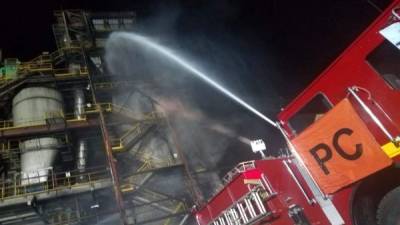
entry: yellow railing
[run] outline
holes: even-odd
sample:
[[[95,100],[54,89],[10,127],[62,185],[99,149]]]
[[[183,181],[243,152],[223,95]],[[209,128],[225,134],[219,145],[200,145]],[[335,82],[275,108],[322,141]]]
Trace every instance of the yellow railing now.
[[[79,118],[73,113],[65,113],[62,111],[57,111],[47,112],[43,118],[37,118],[33,120],[19,122],[23,125],[14,125],[13,120],[6,120],[0,121],[0,130],[4,130],[11,129],[45,125],[49,123],[57,123],[57,120],[60,120],[68,122],[77,121],[82,121],[86,120],[86,116],[90,114],[98,113],[100,110],[104,112],[111,113],[121,113],[133,120],[133,126],[128,130],[120,137],[116,139],[111,139],[111,145],[113,150],[118,152],[124,150],[125,145],[124,144],[127,139],[132,136],[139,135],[143,132],[146,131],[146,127],[150,124],[161,121],[162,115],[156,111],[150,112],[146,114],[139,119],[134,116],[134,112],[127,108],[117,105],[110,103],[100,103],[88,106],[85,106],[84,114]]]
[[[14,148],[2,149],[0,152],[1,158],[4,160],[8,160],[9,164],[8,170],[12,169],[16,169],[20,168],[20,149],[18,147]]]
[[[11,142],[12,141],[7,141],[7,142],[4,143],[4,142],[0,144],[0,152],[6,152],[10,150],[11,149],[13,149],[13,146],[16,145]]]
[[[42,54],[34,58],[29,61],[25,62],[28,63],[36,63],[38,64],[43,63],[51,63],[51,55],[47,53],[42,53]]]
[[[9,79],[2,77],[0,79],[0,85],[4,85],[12,82],[16,80],[14,79]]]
[[[57,78],[61,78],[59,79],[66,78],[83,76],[88,76],[89,74],[88,70],[86,67],[82,67],[78,69],[70,69],[66,68],[58,69],[53,69],[54,75]]]
[[[98,103],[98,106],[102,111],[107,112],[112,112],[113,110],[113,104],[111,103]]]
[[[58,59],[65,56],[66,52],[81,51],[80,53],[83,55],[82,49],[79,42],[73,42],[70,46],[59,49],[51,53],[44,53],[31,60],[26,62],[22,62],[16,65],[17,69],[17,74],[15,79],[0,79],[0,84],[2,85],[10,83],[18,79],[26,77],[33,72],[46,72],[52,74],[57,78],[67,78],[79,76],[88,76],[88,71],[86,66],[80,67],[82,68],[76,70],[67,68],[54,68],[54,64],[56,63]]]
[[[13,139],[9,140],[5,141],[7,142],[0,143],[0,155],[2,159],[6,159],[9,163],[9,169],[13,170],[21,168],[20,167],[20,157],[21,151],[19,147],[21,143],[25,141],[27,139]],[[65,134],[58,134],[54,135],[48,135],[45,137],[52,137],[57,138],[60,147],[61,146],[65,146],[70,143],[69,142],[68,136]],[[34,138],[36,137],[32,137],[30,139]],[[39,137],[36,138],[40,138],[40,135]]]
[[[0,78],[0,85],[6,85],[14,82],[22,78],[24,78],[29,77],[29,73],[34,72],[46,72],[53,75],[56,79],[61,79],[59,80],[66,79],[83,77],[87,77],[89,74],[88,70],[86,67],[82,67],[78,69],[61,68],[55,69],[49,64],[44,65],[40,65],[26,64],[27,65],[22,65],[18,68],[19,74],[16,79],[10,79]]]
[[[32,120],[23,121],[24,125],[14,126],[13,120],[4,120],[0,121],[0,130],[8,129],[12,128],[27,127],[37,125],[45,125],[47,120],[58,119],[62,119],[66,121],[85,120],[86,118],[85,116],[89,114],[98,113],[101,109],[103,112],[114,113],[121,113],[129,117],[136,122],[147,123],[153,123],[153,122],[161,119],[162,115],[159,113],[154,111],[147,114],[140,120],[137,119],[133,116],[134,112],[127,108],[110,103],[97,103],[99,104],[86,105],[85,107],[84,114],[79,120],[74,113],[65,113],[62,111],[57,111],[47,112],[43,118],[39,118]],[[131,129],[130,132],[134,130],[134,128]],[[124,135],[125,138],[128,134]]]
[[[124,147],[122,143],[121,139],[113,139],[109,142],[111,142],[111,146],[113,151],[116,152],[120,152],[124,150]]]
[[[122,192],[127,192],[134,191],[136,186],[137,185],[133,182],[132,181],[135,176],[136,175],[133,175],[124,179],[128,181],[128,182],[124,184],[122,184],[120,188]],[[142,165],[135,171],[137,172],[142,172],[148,170],[152,168],[151,162],[147,160],[145,161],[144,161]]]
[[[127,87],[132,86],[133,82],[131,81],[114,81],[110,82],[101,82],[93,83],[93,86],[95,90],[100,89],[111,89],[121,87]]]
[[[9,139],[4,142],[0,143],[0,154],[7,154],[10,152],[17,152],[14,154],[20,153],[19,148],[20,144],[28,139],[36,138],[40,138],[40,136],[36,137],[33,137],[21,139]],[[56,138],[59,142],[60,145],[64,145],[69,144],[69,142],[68,135],[59,133],[61,134],[47,134],[46,137]]]
[[[153,122],[158,122],[161,118],[160,114],[157,112],[153,111],[145,115],[144,118],[137,122],[119,138],[117,139],[113,139],[111,140],[112,150],[116,152],[124,151],[125,146],[124,142],[125,143],[129,137],[136,136],[141,134],[146,131],[146,127],[150,124],[155,123]]]
[[[106,168],[88,168],[85,172],[81,173],[78,171],[68,171],[60,173],[56,173],[55,174],[53,170],[49,170],[49,174],[45,176],[31,177],[29,179],[21,179],[21,177],[17,177],[11,181],[4,181],[0,183],[0,200],[2,200],[31,195],[42,193],[48,193],[52,191],[56,191],[64,189],[69,189],[89,184],[94,185],[96,182],[108,180],[110,179],[110,171]],[[37,181],[40,179],[44,179],[47,181],[33,184],[28,184],[31,180]],[[27,185],[23,185],[23,183],[27,183]]]
[[[62,111],[52,111],[50,112],[46,112],[45,116],[41,118],[39,118],[28,120],[26,120],[19,122],[23,125],[14,125],[14,124],[13,120],[6,120],[0,121],[0,130],[12,129],[19,128],[35,126],[46,125],[48,121],[53,120],[57,120],[57,119],[65,121],[83,121],[87,119],[84,117],[80,118],[76,118],[75,114],[73,113],[68,113],[66,114]],[[87,114],[97,112],[99,111],[95,108],[97,107],[88,107],[87,110]]]
[[[120,138],[111,140],[112,148],[113,151],[122,151],[124,148],[124,143],[126,138],[133,135],[140,135],[143,131],[142,125],[141,123],[137,123],[130,129],[123,134]]]
[[[184,211],[186,208],[185,204],[183,202],[179,202],[177,205],[177,206],[174,211],[174,214]],[[167,225],[171,224],[171,218],[170,218],[166,219],[166,220],[163,225]]]
[[[54,62],[57,58],[65,55],[65,52],[70,51],[82,51],[82,49],[79,42],[77,41],[73,41],[75,42],[70,42],[70,44],[69,45],[62,48],[60,48],[55,51],[51,53],[44,53],[38,56],[27,62],[28,63],[50,63]]]
[[[53,67],[51,61],[49,62],[24,62],[17,66],[18,72],[19,73],[40,72],[45,72],[52,71],[53,69]]]
[[[86,224],[85,221],[94,218],[98,217],[98,215],[109,215],[119,212],[115,209],[107,210],[96,210],[96,212],[92,211],[88,212],[84,211],[79,211],[79,213],[77,213],[76,209],[74,210],[65,210],[65,208],[56,208],[52,213],[48,214],[46,214],[46,218],[47,218],[49,224],[54,225],[60,225],[81,224]]]
[[[11,120],[2,120],[4,121],[0,121],[0,129],[3,129],[13,127],[13,121]]]
[[[99,105],[103,112],[116,113],[122,114],[134,120],[140,121],[149,120],[154,120],[156,117],[161,118],[161,114],[160,114],[156,112],[151,112],[144,115],[144,118],[140,118],[140,119],[137,117],[135,112],[134,112],[130,109],[116,104],[110,103],[101,103],[97,104]]]
[[[98,109],[100,109],[104,112],[111,113],[118,113],[123,114],[128,117],[134,120],[139,121],[149,120],[153,120],[157,118],[159,119],[162,118],[161,114],[160,114],[156,112],[151,112],[145,115],[143,119],[139,119],[135,116],[133,115],[137,114],[130,109],[119,105],[118,105],[111,103],[97,103]]]
[[[0,130],[12,129],[19,128],[35,126],[46,125],[46,120],[51,119],[64,119],[65,117],[65,115],[63,115],[59,112],[48,112],[43,118],[39,118],[30,120],[25,120],[21,122],[23,124],[21,125],[14,125],[13,120],[6,120],[0,121]]]
[[[152,168],[151,162],[149,160],[145,160],[147,161],[144,161],[142,165],[141,164],[141,168],[140,166],[137,171],[140,172],[147,170]]]
[[[78,41],[69,41],[65,43],[65,45],[57,50],[58,51],[75,50],[82,50],[81,43]]]
[[[82,117],[78,119],[74,113],[65,113],[62,111],[55,111],[47,112],[43,118],[37,118],[33,120],[29,120],[23,121],[23,125],[14,126],[13,120],[4,120],[0,121],[0,130],[16,128],[24,127],[28,127],[38,125],[45,125],[47,120],[62,119],[66,121],[75,121],[86,120],[86,115],[91,114],[98,113],[100,110],[111,113],[116,112],[134,113],[127,109],[110,103],[101,103],[97,104],[87,105],[85,107],[84,113]],[[146,120],[159,115],[155,113],[146,116]]]
[[[110,89],[115,87],[116,86],[115,82],[97,82],[99,83],[94,83],[93,85],[95,90],[96,89]]]

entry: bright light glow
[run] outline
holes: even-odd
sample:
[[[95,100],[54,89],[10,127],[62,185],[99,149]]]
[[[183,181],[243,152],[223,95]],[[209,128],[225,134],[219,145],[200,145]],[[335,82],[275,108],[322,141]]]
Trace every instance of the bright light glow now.
[[[248,104],[218,83],[210,78],[205,74],[196,68],[184,59],[171,51],[171,50],[165,47],[160,45],[148,38],[144,36],[139,35],[132,33],[128,33],[121,32],[117,33],[113,33],[111,38],[122,38],[127,39],[140,44],[149,48],[156,51],[166,57],[167,57],[189,71],[193,74],[200,78],[238,103],[258,116],[276,128],[277,126],[274,121],[273,121]]]

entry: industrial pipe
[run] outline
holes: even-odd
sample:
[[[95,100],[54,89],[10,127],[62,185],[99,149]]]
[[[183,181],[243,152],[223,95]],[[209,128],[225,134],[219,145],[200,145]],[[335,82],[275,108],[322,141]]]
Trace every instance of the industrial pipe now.
[[[85,172],[86,168],[87,160],[87,151],[88,149],[87,144],[87,140],[85,139],[79,139],[78,142],[77,154],[76,165],[77,168],[80,173]]]
[[[75,89],[74,92],[74,115],[76,119],[82,119],[84,116],[85,98],[84,93],[82,89]]]

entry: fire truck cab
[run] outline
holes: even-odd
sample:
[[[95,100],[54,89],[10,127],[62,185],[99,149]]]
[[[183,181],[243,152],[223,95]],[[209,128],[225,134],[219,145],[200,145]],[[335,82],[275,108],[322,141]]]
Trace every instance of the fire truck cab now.
[[[395,0],[350,46],[297,97],[279,113],[277,124],[287,141],[291,153],[278,157],[241,163],[224,177],[224,187],[205,205],[199,207],[196,212],[196,220],[199,225],[243,225],[247,224],[298,225],[343,225],[400,225],[400,89],[400,0]],[[379,148],[390,161],[390,165],[339,189],[331,193],[322,190],[317,181],[317,177],[311,173],[297,152],[296,147],[292,142],[326,115],[344,99],[350,103]],[[315,154],[316,158],[329,159],[328,151],[321,155]],[[370,165],[364,165],[357,168],[361,171]],[[324,131],[320,128],[320,137]],[[319,166],[323,167],[323,160]]]

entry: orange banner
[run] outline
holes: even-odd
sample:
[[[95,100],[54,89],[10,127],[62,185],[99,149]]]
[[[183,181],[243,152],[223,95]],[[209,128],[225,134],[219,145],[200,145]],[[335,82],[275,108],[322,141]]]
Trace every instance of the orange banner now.
[[[348,99],[344,99],[331,110],[304,131],[298,136],[292,140],[296,150],[320,187],[327,194],[333,193],[344,187],[388,166],[392,163],[391,159],[382,151],[382,149],[352,106]]]

